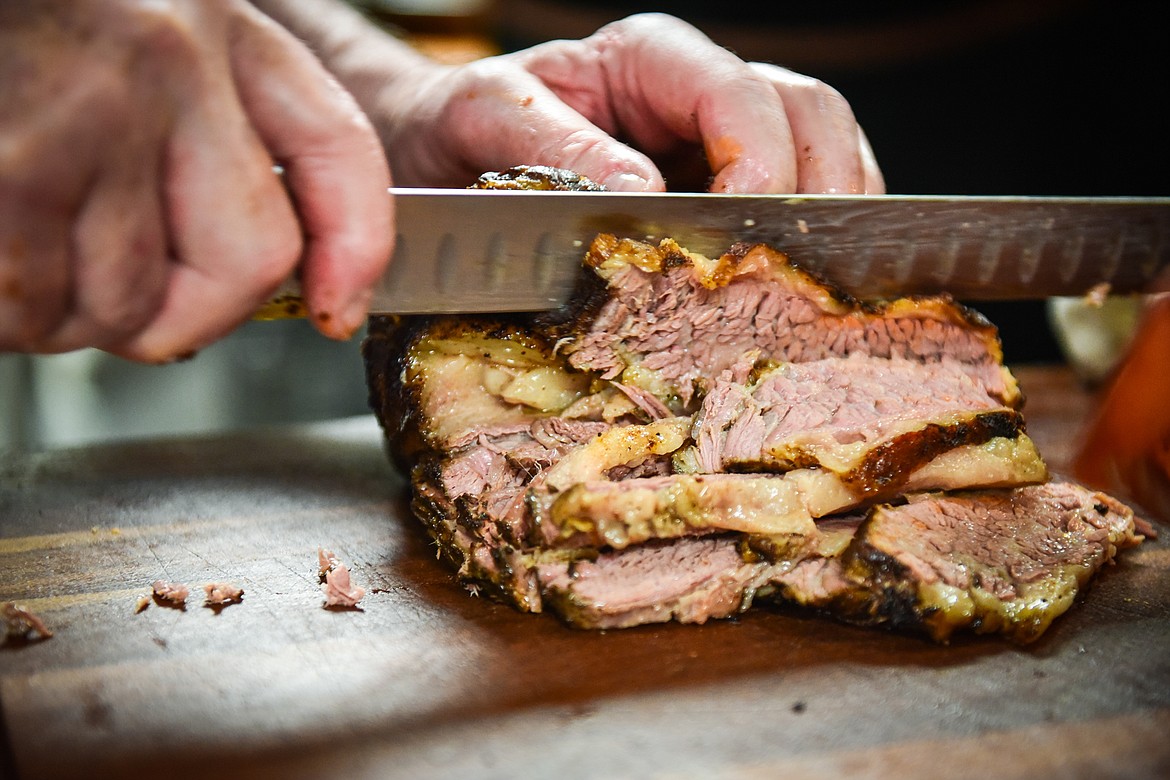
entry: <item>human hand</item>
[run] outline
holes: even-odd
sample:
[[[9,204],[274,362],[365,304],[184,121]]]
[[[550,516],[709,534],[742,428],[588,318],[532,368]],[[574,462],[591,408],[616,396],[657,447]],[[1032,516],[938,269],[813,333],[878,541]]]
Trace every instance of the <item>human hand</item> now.
[[[574,170],[614,190],[662,190],[668,183],[652,159],[676,158],[687,149],[704,151],[709,165],[712,192],[798,192],[881,193],[885,187],[874,156],[844,97],[823,82],[771,65],[744,62],[680,19],[645,13],[610,24],[584,40],[548,42],[523,51],[455,66],[416,67],[408,79],[392,79],[366,106],[386,145],[397,182],[404,185],[457,186],[473,181],[480,173],[521,164],[542,164]]]
[[[243,322],[300,262],[303,286],[313,323],[327,335],[345,339],[364,322],[367,289],[389,258],[393,236],[386,160],[374,132],[354,101],[295,38],[243,0],[158,0],[149,4],[127,0],[28,1],[0,4],[0,351],[61,352],[91,345],[139,361],[163,362],[201,348]],[[274,162],[285,168],[284,182],[274,172]]]

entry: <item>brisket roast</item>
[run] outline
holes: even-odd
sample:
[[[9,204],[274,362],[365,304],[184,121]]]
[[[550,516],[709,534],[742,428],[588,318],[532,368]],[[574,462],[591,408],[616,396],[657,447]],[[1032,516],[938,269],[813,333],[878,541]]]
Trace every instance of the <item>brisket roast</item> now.
[[[994,326],[945,296],[878,302],[860,302],[765,245],[734,245],[720,258],[699,257],[667,238],[656,245],[602,234],[586,250],[579,290],[567,307],[552,313],[491,317],[373,317],[364,346],[371,400],[396,463],[412,477],[414,511],[469,588],[489,592],[528,612],[548,609],[575,627],[623,627],[670,620],[698,623],[735,614],[764,598],[802,605],[853,623],[919,630],[941,642],[959,630],[996,632],[1025,643],[1038,637],[1117,550],[1140,542],[1132,511],[1114,500],[1067,482],[1050,482],[1045,464],[1026,433],[1020,391],[1006,366]],[[586,179],[546,169],[519,169],[482,178],[480,186],[594,187]]]

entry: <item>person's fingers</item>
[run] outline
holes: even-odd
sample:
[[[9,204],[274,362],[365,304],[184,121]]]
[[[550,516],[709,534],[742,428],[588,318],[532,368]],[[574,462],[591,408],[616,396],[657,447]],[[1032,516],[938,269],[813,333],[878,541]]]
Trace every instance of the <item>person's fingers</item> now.
[[[56,28],[46,24],[30,29],[18,26],[0,31],[0,72],[34,74],[55,86],[52,101],[41,100],[38,92],[19,79],[0,80],[0,351],[52,351],[45,346],[71,314],[74,292],[71,241],[74,221],[92,186],[100,152],[89,135],[95,128],[99,134],[110,129],[100,78],[81,81],[63,78],[79,64],[67,49],[50,56],[62,42]]]
[[[449,71],[430,88],[433,104],[421,108],[436,112],[427,122],[435,131],[426,141],[428,149],[411,148],[410,140],[391,151],[395,156],[395,175],[404,181],[463,187],[483,171],[500,170],[520,164],[538,164],[571,169],[613,190],[650,191],[664,189],[661,175],[649,158],[615,139],[571,107],[514,58],[508,55],[474,62]]]
[[[191,122],[172,137],[165,198],[173,257],[164,305],[154,320],[139,334],[111,352],[146,362],[163,362],[183,357],[225,335],[249,317],[295,268],[303,247],[295,213],[264,150],[243,125],[237,125],[234,139],[209,144],[203,137],[209,117]]]
[[[702,145],[714,177],[710,188],[715,191],[746,192],[862,192],[883,190],[880,173],[849,106],[840,93],[821,82],[774,66],[746,63],[686,23],[672,17],[650,14],[630,17],[606,27],[582,42],[554,41],[519,54],[517,59],[571,106],[610,133],[628,139],[651,155],[669,151],[681,141]]]
[[[302,240],[297,218],[269,156],[251,128],[234,92],[226,56],[216,57],[214,52],[193,51],[191,67],[199,69],[188,83],[199,92],[176,107],[176,119],[165,151],[162,195],[173,258],[167,292],[160,312],[141,333],[109,351],[139,361],[160,362],[184,356],[227,334],[250,315],[294,269],[301,254]],[[174,56],[175,67],[182,65]]]
[[[797,170],[797,191],[850,194],[865,193],[881,179],[873,155],[848,103],[838,91],[819,80],[772,65],[761,63],[749,63],[753,70],[771,83],[782,101],[793,137]]]
[[[674,17],[652,14],[631,17],[609,25],[583,41],[556,41],[520,53],[517,58],[567,103],[609,132],[626,138],[652,156],[673,150],[682,142],[702,145],[714,177],[711,190],[735,192],[795,192],[797,180],[793,139],[780,99],[771,84],[732,53],[714,44],[699,31]]]
[[[169,271],[166,234],[160,204],[158,139],[164,135],[167,121],[157,113],[145,114],[134,111],[133,101],[152,92],[146,85],[128,86],[126,75],[117,68],[89,74],[91,100],[84,111],[91,131],[119,139],[119,143],[103,150],[98,159],[70,234],[62,237],[69,242],[73,271],[71,305],[67,320],[41,346],[46,351],[65,351],[90,346],[103,347],[117,345],[146,326],[156,315],[164,300]]]
[[[285,181],[294,199],[305,234],[306,245],[300,276],[314,324],[326,335],[347,339],[365,320],[371,287],[389,262],[394,239],[389,167],[377,135],[353,98],[337,84],[311,52],[285,30],[258,13],[238,18],[233,35],[232,62],[237,88],[250,122],[271,154],[284,168]]]
[[[157,166],[141,161],[142,167],[131,165],[102,171],[72,227],[73,292],[69,317],[39,348],[44,351],[59,352],[85,347],[115,347],[145,327],[156,316],[164,301],[170,271],[165,234],[157,189]]]
[[[884,194],[886,190],[884,177],[868,138],[863,129],[858,126],[859,143],[861,148],[865,184],[864,189],[865,194]]]
[[[206,345],[244,321],[296,268],[307,238],[303,284],[318,327],[332,336],[348,336],[365,320],[364,290],[389,259],[392,235],[388,168],[375,136],[359,110],[299,41],[246,3],[94,3],[15,14],[17,23],[0,30],[0,65],[27,78],[0,83],[0,332],[4,348],[48,352],[93,345],[135,360],[165,362]],[[301,217],[273,164],[282,162]]]

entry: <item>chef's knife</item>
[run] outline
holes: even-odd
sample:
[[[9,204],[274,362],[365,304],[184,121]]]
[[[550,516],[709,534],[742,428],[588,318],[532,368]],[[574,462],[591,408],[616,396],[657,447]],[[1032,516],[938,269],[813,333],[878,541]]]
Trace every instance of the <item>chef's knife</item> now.
[[[669,236],[693,252],[716,258],[736,242],[765,242],[861,299],[947,292],[962,300],[1020,299],[1085,294],[1106,284],[1112,293],[1138,292],[1170,265],[1170,198],[1102,198],[675,194],[394,188],[398,236],[392,264],[374,293],[372,312],[400,313],[536,311],[558,307],[568,299],[589,243],[600,232],[653,241]]]

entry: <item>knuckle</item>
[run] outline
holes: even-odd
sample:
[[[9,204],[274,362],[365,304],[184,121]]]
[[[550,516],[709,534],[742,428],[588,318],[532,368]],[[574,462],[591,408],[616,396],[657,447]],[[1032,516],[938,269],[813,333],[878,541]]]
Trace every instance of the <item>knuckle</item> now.
[[[165,300],[165,280],[158,273],[159,279],[148,282],[139,277],[133,289],[126,289],[115,295],[104,297],[100,304],[88,306],[85,315],[95,330],[95,343],[104,343],[123,340],[145,329],[161,310]]]
[[[371,276],[389,260],[391,247],[389,231],[384,235],[376,235],[362,226],[356,228],[345,230],[329,237],[328,248],[329,257],[325,259],[330,266],[342,268],[356,276]]]
[[[511,62],[500,59],[486,59],[466,64],[457,74],[455,87],[452,91],[452,99],[461,103],[472,103],[478,100],[491,98],[509,94],[517,88],[517,83],[523,79],[523,75]]]
[[[296,267],[304,249],[304,242],[301,232],[295,229],[273,231],[266,241],[248,257],[242,258],[244,265],[244,275],[248,287],[256,292],[265,293],[277,287],[286,280]]]
[[[188,64],[198,61],[201,47],[199,30],[191,19],[179,14],[174,6],[168,3],[141,4],[135,8],[132,26],[139,54],[153,60],[158,59],[165,63]]]
[[[828,108],[843,116],[847,116],[852,117],[852,108],[843,94],[833,87],[825,83],[818,80],[818,85],[814,90],[819,104]]]
[[[191,75],[206,70],[210,61],[206,55],[214,36],[208,26],[188,13],[183,15],[177,11],[174,3],[135,3],[117,36],[120,38],[112,43],[116,50],[112,56],[99,49],[101,69],[108,80],[128,91],[141,92],[161,84],[174,84],[177,76],[186,81]]]
[[[537,86],[535,77],[507,62],[497,61],[482,61],[470,64],[458,72],[439,109],[443,130],[470,141],[477,138],[490,137],[500,131],[500,123],[515,115],[516,108],[526,106]]]
[[[689,31],[694,30],[692,26],[675,16],[661,12],[643,12],[631,15],[611,23],[602,28],[601,32],[610,35],[637,37],[642,35],[659,36],[670,31],[685,30]]]
[[[579,128],[573,130],[566,135],[548,139],[538,152],[540,160],[546,163],[576,170],[586,161],[596,156],[604,147],[608,138],[589,128]]]
[[[304,125],[305,142],[312,148],[352,150],[358,148],[368,151],[381,150],[381,145],[373,125],[348,92],[339,91],[332,104],[327,110],[314,114]]]
[[[844,117],[852,117],[852,108],[842,93],[832,86],[821,80],[810,76],[797,75],[792,84],[792,90],[804,94],[810,102],[822,109]]]
[[[105,303],[103,306],[89,310],[86,314],[92,333],[91,341],[96,346],[120,342],[143,330],[150,322],[161,307],[162,295],[150,296],[137,293],[129,298],[124,296]]]

